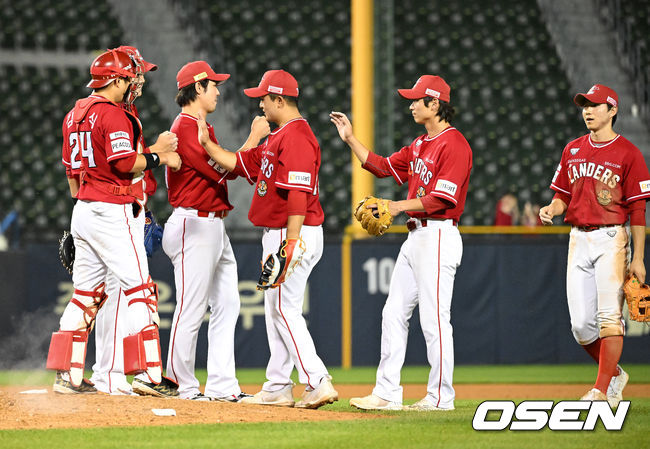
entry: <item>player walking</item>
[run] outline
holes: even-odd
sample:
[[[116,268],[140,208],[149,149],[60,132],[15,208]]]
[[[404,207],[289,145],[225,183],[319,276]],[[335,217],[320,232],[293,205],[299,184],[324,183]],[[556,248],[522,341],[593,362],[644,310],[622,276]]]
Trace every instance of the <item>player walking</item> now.
[[[298,83],[292,75],[283,70],[272,70],[265,73],[258,87],[243,90],[248,97],[257,98],[267,120],[279,125],[260,146],[234,154],[224,150],[208,138],[208,130],[203,120],[199,120],[199,139],[213,160],[225,168],[255,184],[256,188],[248,216],[253,224],[264,228],[262,242],[265,265],[258,287],[265,290],[265,315],[270,354],[266,372],[267,379],[262,390],[252,397],[241,399],[243,403],[309,408],[316,408],[339,399],[333,387],[327,369],[317,354],[302,313],[305,289],[309,275],[321,257],[323,249],[322,223],[324,216],[319,200],[318,176],[320,165],[320,147],[307,121],[302,117],[298,108]],[[294,402],[290,376],[295,365],[300,381],[306,388],[299,403]]]
[[[162,164],[178,169],[182,162],[175,152],[141,154],[137,149],[142,131],[138,120],[117,104],[124,100],[137,76],[136,62],[125,51],[109,50],[96,58],[91,65],[92,80],[87,85],[95,90],[89,97],[78,101],[72,113],[68,115],[71,130],[67,132],[70,145],[70,159],[63,159],[71,169],[81,154],[81,163],[77,199],[70,226],[76,249],[73,279],[74,293],[60,320],[60,331],[53,334],[48,356],[47,367],[58,371],[53,390],[60,393],[93,393],[97,391],[90,381],[83,379],[87,338],[92,329],[97,312],[106,300],[104,280],[110,271],[114,274],[126,298],[128,306],[128,320],[131,336],[125,339],[125,346],[129,351],[128,373],[138,374],[133,383],[151,389],[162,382],[162,369],[157,324],[157,292],[155,284],[150,280],[143,241],[143,230],[135,218],[142,208],[138,201],[144,201],[144,185],[137,174]],[[134,353],[143,355],[144,359],[131,357]],[[74,176],[69,182],[74,188]]]
[[[198,130],[197,119],[214,111],[220,94],[218,87],[231,75],[215,73],[205,61],[194,61],[183,66],[177,74],[177,103],[182,109],[171,128],[179,137],[178,151],[184,162],[180,171],[167,170],[168,198],[174,210],[166,224],[163,236],[163,247],[174,266],[176,293],[176,307],[172,323],[166,374],[178,383],[180,396],[186,399],[209,400],[213,398],[235,402],[248,395],[242,393],[235,372],[234,342],[235,330],[240,308],[236,260],[223,221],[233,207],[229,202],[226,181],[235,177],[210,158],[197,138]],[[202,321],[209,307],[207,378],[204,394],[199,391],[199,380],[194,376],[197,338]],[[268,132],[262,127],[254,127],[243,148],[253,148]],[[216,144],[213,128],[209,126],[209,138]]]
[[[371,395],[349,400],[352,406],[362,409],[401,410],[403,397],[399,376],[405,357],[408,333],[408,322],[416,305],[419,305],[420,320],[427,347],[427,358],[431,366],[426,397],[407,408],[417,410],[453,410],[455,393],[452,384],[454,361],[452,327],[450,321],[450,312],[455,272],[461,261],[463,247],[457,224],[463,212],[472,164],[472,152],[468,143],[459,131],[450,125],[455,112],[450,103],[450,88],[440,76],[422,75],[411,89],[398,89],[401,96],[412,101],[410,108],[414,121],[424,126],[427,133],[416,138],[411,144],[388,157],[383,157],[371,152],[354,136],[351,124],[345,114],[333,111],[330,116],[344,142],[348,144],[364,168],[378,177],[392,176],[400,185],[407,181],[409,187],[407,200],[388,202],[389,212],[394,216],[404,211],[411,217],[407,222],[409,234],[399,253],[390,283],[389,292],[382,316],[381,358],[376,377],[376,385]]]
[[[567,144],[551,184],[555,194],[550,204],[540,209],[539,217],[544,224],[551,225],[553,217],[566,213],[565,221],[571,225],[567,267],[567,296],[573,336],[599,365],[595,386],[581,398],[584,400],[607,400],[613,408],[622,400],[622,392],[630,376],[618,365],[622,351],[624,330],[622,315],[623,298],[622,287],[628,271],[644,283],[646,272],[644,261],[646,199],[650,198],[650,175],[641,153],[633,144],[613,130],[618,110],[618,97],[615,90],[597,83],[587,93],[575,95],[574,101],[582,110],[582,115],[589,133]],[[634,247],[630,264],[630,237]]]

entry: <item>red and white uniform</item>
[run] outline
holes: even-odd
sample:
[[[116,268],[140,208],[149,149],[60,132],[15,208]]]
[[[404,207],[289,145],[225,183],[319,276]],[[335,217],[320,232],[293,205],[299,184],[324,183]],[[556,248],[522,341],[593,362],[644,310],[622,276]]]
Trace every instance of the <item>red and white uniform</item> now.
[[[125,312],[128,306],[125,301],[125,297],[116,278],[109,272],[106,279],[106,292],[109,297],[119,299],[107,301],[97,314],[95,324],[96,361],[92,368],[93,373],[91,379],[99,391],[111,394],[129,393],[132,389],[124,373],[122,339],[128,335],[128,326],[125,319],[119,319]],[[81,150],[74,120],[74,108],[66,114],[62,128],[63,141],[62,148],[62,161],[66,169],[66,174],[68,178],[79,180],[81,168]],[[145,200],[156,192],[157,184],[153,173],[149,170],[144,172],[144,184]],[[150,153],[149,149],[145,144],[143,134],[139,133],[137,148],[137,152]],[[131,113],[140,126],[136,107],[132,104],[128,110],[124,105],[120,104],[122,108]],[[140,214],[134,221],[141,221],[144,229],[144,214]]]
[[[183,161],[182,168],[176,172],[168,170],[166,174],[169,202],[175,209],[165,225],[162,242],[164,250],[174,265],[176,293],[176,307],[172,322],[166,375],[178,383],[180,398],[191,398],[199,394],[199,382],[195,376],[195,361],[198,332],[207,310],[209,309],[207,379],[204,395],[217,398],[238,397],[241,390],[235,375],[234,340],[235,328],[240,309],[237,268],[235,257],[226,231],[223,219],[233,207],[228,201],[227,179],[234,177],[213,161],[198,141],[198,128],[196,118],[181,112],[170,129],[178,136],[178,152]],[[212,126],[208,125],[210,138],[217,143]]]
[[[144,201],[143,183],[132,174],[119,172],[112,164],[120,159],[132,156],[142,141],[142,132],[136,117],[128,115],[121,107],[99,96],[92,95],[78,101],[74,109],[66,115],[63,126],[62,160],[69,178],[79,177],[80,187],[77,196],[79,200],[73,210],[71,230],[76,246],[73,282],[76,290],[91,291],[102,282],[107,281],[109,298],[100,312],[98,322],[98,357],[103,360],[102,374],[112,373],[100,379],[98,389],[109,393],[132,391],[124,376],[121,357],[122,337],[136,333],[152,323],[152,313],[146,302],[138,301],[128,304],[132,300],[147,300],[147,290],[136,289],[148,283],[149,276],[148,267],[144,246],[143,219],[133,217],[133,201]],[[77,325],[81,310],[71,302],[66,308],[60,322],[61,330],[72,330]],[[128,315],[116,319],[121,304],[124,311],[128,306]],[[134,289],[128,296],[121,291]],[[150,381],[146,374],[141,374],[143,380]],[[157,371],[152,380],[157,380]],[[111,369],[108,364],[109,353]]]
[[[408,322],[416,305],[419,305],[420,320],[427,347],[427,356],[431,367],[427,389],[427,397],[432,404],[441,408],[453,408],[455,395],[452,383],[454,360],[452,327],[450,321],[450,313],[455,273],[461,261],[463,248],[461,237],[456,226],[463,212],[472,164],[472,150],[462,134],[452,126],[432,137],[425,135],[416,138],[411,144],[388,157],[383,157],[371,152],[363,167],[378,177],[392,176],[399,184],[408,183],[408,199],[420,198],[427,211],[407,212],[411,218],[408,224],[410,232],[399,253],[392,276],[387,300],[382,315],[381,357],[373,394],[387,401],[401,403],[403,399],[400,374],[405,356],[408,333]],[[440,209],[441,203],[447,207]]]
[[[319,200],[318,177],[321,159],[320,147],[306,119],[299,118],[290,121],[270,134],[261,146],[237,153],[237,165],[233,173],[247,178],[251,184],[255,183],[255,190],[249,214],[250,221],[257,226],[264,227],[262,261],[277,251],[285,237],[288,217],[287,198],[289,190],[303,191],[308,195],[305,219],[301,231],[301,237],[306,245],[306,251],[301,262],[290,277],[277,288],[265,290],[265,315],[270,354],[266,375],[268,379],[262,389],[266,391],[277,391],[292,383],[290,376],[295,365],[298,372],[300,382],[314,389],[328,373],[324,364],[317,354],[302,313],[306,284],[310,273],[322,256],[323,246],[322,224],[324,216]]]
[[[579,344],[588,345],[600,337],[623,335],[622,314],[623,295],[621,290],[630,260],[630,231],[625,225],[628,219],[631,204],[636,201],[646,201],[650,196],[650,175],[640,150],[620,134],[608,142],[592,142],[590,135],[585,135],[569,143],[564,149],[561,160],[550,187],[568,204],[565,221],[573,226],[570,235],[567,274],[567,294],[573,334]]]

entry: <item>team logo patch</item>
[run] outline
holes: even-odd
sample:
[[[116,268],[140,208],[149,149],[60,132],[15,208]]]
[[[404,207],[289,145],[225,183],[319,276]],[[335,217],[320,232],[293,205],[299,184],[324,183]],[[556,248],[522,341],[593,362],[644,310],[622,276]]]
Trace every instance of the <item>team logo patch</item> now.
[[[111,134],[110,132],[109,137],[111,140],[121,138],[129,139],[129,137],[130,137],[128,133],[124,131],[117,131],[112,133]]]
[[[301,172],[289,171],[288,176],[288,184],[299,184],[309,186],[311,185],[311,174],[306,172]]]
[[[599,204],[603,206],[605,206],[609,205],[612,201],[612,195],[610,191],[605,189],[601,190],[597,193],[597,199]]]
[[[646,193],[646,192],[650,191],[650,180],[645,180],[647,181],[643,181],[639,182],[640,189],[642,193]]]
[[[417,191],[416,197],[418,198],[422,198],[426,193],[424,187],[420,186]]]
[[[133,151],[132,145],[129,139],[119,138],[111,140],[111,148],[113,153],[115,153],[127,151]]]
[[[581,149],[578,147],[574,148],[571,148],[570,151],[572,155],[574,155]]]
[[[457,190],[457,186],[456,184],[452,182],[447,180],[439,179],[436,183],[435,190],[447,193],[452,195],[456,195],[455,194]]]
[[[267,193],[267,185],[265,181],[263,180],[262,180],[258,183],[257,190],[257,194],[261,197],[265,196]]]

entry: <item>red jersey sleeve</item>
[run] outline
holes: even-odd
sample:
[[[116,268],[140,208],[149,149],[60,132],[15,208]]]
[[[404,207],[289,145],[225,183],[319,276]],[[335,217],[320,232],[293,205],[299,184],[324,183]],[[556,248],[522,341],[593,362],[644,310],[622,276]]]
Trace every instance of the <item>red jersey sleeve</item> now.
[[[623,199],[628,203],[642,199],[646,199],[650,198],[650,175],[644,159],[641,153],[638,149],[634,148],[630,153],[627,163],[626,172],[624,175],[623,194]]]
[[[567,149],[572,144],[568,144],[563,151],[560,163],[559,163],[551,183],[550,188],[555,191],[562,194],[566,195],[571,196],[571,191],[570,182],[568,176],[568,172],[566,168],[566,159]]]
[[[261,168],[261,161],[262,157],[261,154],[266,143],[263,144],[248,150],[240,151],[236,153],[237,159],[236,165],[232,172],[236,175],[246,178],[250,184],[255,184],[257,180],[259,171]]]
[[[181,126],[176,131],[180,145],[177,150],[182,159],[182,163],[195,170],[207,178],[220,183],[226,179],[228,172],[212,159],[198,140],[198,126],[195,120],[185,120]],[[209,135],[211,140],[218,144],[212,125],[208,125]]]
[[[284,135],[279,149],[277,174],[275,180],[275,184],[277,188],[287,190],[299,190],[311,193],[315,188],[315,184],[317,180],[318,154],[319,148],[317,143],[307,135],[299,132],[293,132]]]
[[[371,151],[365,163],[361,166],[372,173],[377,177],[381,178],[391,176],[395,179],[398,184],[401,185],[408,180],[409,159],[410,151],[410,146],[402,148],[388,157],[383,157]]]
[[[133,147],[133,125],[121,108],[107,108],[106,111],[102,116],[102,125],[104,128],[104,134],[108,137],[105,141],[105,149],[106,159],[108,162],[132,155],[135,151]],[[87,119],[92,123],[92,113]]]
[[[445,145],[453,145],[452,148],[446,148],[446,151],[442,151],[436,165],[438,169],[433,180],[433,188],[428,194],[457,205],[462,192],[461,188],[465,183],[469,175],[469,170],[471,167],[471,150],[469,146],[465,141],[458,140],[445,143]]]

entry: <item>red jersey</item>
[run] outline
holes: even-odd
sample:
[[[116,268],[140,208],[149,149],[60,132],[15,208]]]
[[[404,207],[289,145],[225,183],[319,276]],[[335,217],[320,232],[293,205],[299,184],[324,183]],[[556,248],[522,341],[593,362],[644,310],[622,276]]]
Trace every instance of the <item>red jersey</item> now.
[[[431,195],[451,204],[451,207],[429,214],[425,211],[412,211],[406,212],[409,216],[417,218],[452,219],[457,223],[463,213],[472,165],[472,150],[464,137],[455,127],[449,127],[431,138],[426,134],[417,138],[409,145],[386,157],[370,152],[363,167],[378,177],[393,176],[399,185],[408,182],[408,199],[420,198]]]
[[[198,140],[198,128],[197,119],[188,114],[182,113],[176,117],[171,129],[178,137],[178,147],[177,151],[182,160],[181,169],[175,172],[166,167],[166,178],[169,202],[174,207],[186,207],[209,212],[234,209],[228,201],[228,193],[226,179],[231,179],[235,177],[213,161]],[[218,143],[212,126],[208,124],[209,136],[213,142]]]
[[[142,184],[133,185],[134,179],[132,173],[121,173],[109,163],[131,155],[135,152],[134,145],[142,135],[139,127],[134,130],[135,117],[129,117],[121,107],[100,96],[92,95],[84,99],[78,100],[71,114],[65,117],[64,128],[63,162],[70,174],[81,173],[80,188],[76,198],[83,200],[98,201],[119,204],[133,203],[138,196],[142,196]]]
[[[640,150],[621,135],[606,143],[593,142],[589,134],[570,142],[564,149],[561,160],[551,183],[551,189],[570,196],[565,222],[575,226],[604,225],[624,224],[628,217],[627,204],[633,201],[650,198],[650,175]]]
[[[66,169],[66,177],[79,179],[81,169],[82,155],[81,155],[77,129],[74,118],[75,107],[65,115],[62,127],[63,142],[62,147],[62,162]],[[148,170],[144,172],[145,190],[146,195],[150,196],[154,194],[157,188],[157,183],[151,171]],[[150,153],[149,147],[146,147],[142,133],[140,131],[138,139],[137,151],[141,153]],[[139,125],[138,111],[133,104],[129,110],[121,103],[122,108],[131,113],[133,118],[137,120]],[[102,97],[90,96],[98,99]]]
[[[251,184],[256,183],[256,187],[248,217],[255,226],[274,228],[287,227],[288,213],[287,199],[289,189],[308,192],[307,206],[304,225],[317,226],[323,224],[324,214],[319,199],[318,177],[321,160],[321,152],[318,142],[306,120],[301,117],[288,122],[270,134],[260,146],[237,153],[237,163],[233,173],[245,177]]]

